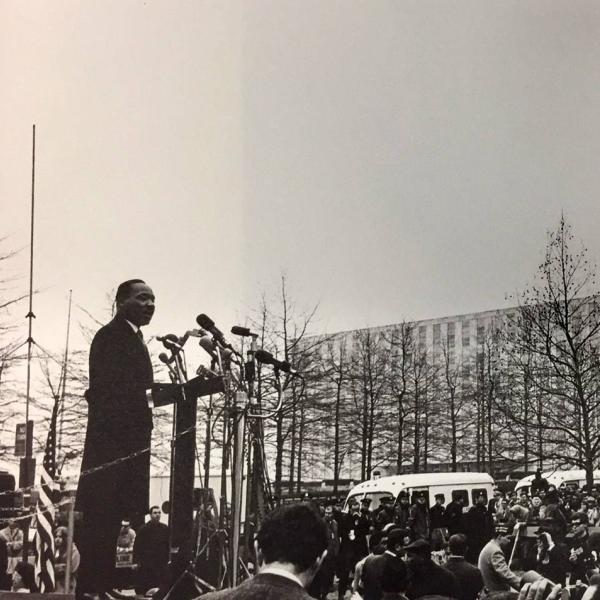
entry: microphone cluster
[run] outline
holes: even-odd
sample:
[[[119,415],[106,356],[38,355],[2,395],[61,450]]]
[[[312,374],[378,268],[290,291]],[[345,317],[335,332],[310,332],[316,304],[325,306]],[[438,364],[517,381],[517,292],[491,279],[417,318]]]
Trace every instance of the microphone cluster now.
[[[203,313],[197,316],[196,321],[200,328],[188,331],[181,337],[171,333],[156,338],[166,349],[171,351],[170,357],[164,352],[159,354],[159,360],[169,366],[182,350],[189,337],[199,337],[199,344],[209,355],[214,362],[218,362],[219,354],[222,361],[233,361],[240,362],[242,358],[235,348],[228,342],[224,335],[211,318]],[[294,369],[288,361],[280,361],[267,351],[261,349],[254,351],[254,358],[259,363],[272,366],[276,370],[295,376],[299,376],[298,371]],[[231,333],[238,336],[258,338],[258,334],[254,333],[248,328],[240,326],[232,326]]]

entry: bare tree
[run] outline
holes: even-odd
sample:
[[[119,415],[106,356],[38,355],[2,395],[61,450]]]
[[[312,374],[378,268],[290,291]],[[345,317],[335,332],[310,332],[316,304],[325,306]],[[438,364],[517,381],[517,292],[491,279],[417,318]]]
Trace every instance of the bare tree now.
[[[593,471],[600,457],[600,368],[598,352],[598,334],[600,330],[600,310],[595,267],[589,262],[585,246],[573,251],[573,237],[570,226],[562,217],[556,230],[550,233],[544,259],[532,284],[518,296],[518,309],[506,328],[507,355],[515,366],[529,377],[535,393],[528,397],[527,423],[544,438],[543,443],[531,447],[532,453],[545,455],[556,462],[572,464],[586,470],[588,486],[593,483]],[[506,404],[503,411],[513,420],[525,426],[524,411],[518,412]]]

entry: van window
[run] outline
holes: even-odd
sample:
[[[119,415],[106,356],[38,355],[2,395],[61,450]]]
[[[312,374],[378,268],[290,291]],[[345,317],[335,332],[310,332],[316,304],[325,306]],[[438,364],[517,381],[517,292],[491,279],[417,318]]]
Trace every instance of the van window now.
[[[469,500],[468,491],[465,489],[455,489],[457,490],[452,490],[452,499],[453,501],[459,498],[463,498],[463,507],[465,507],[469,505]]]
[[[476,501],[479,496],[484,496],[486,502],[487,504],[488,499],[487,494],[487,490],[484,488],[475,488],[471,490],[472,504],[475,505]]]
[[[429,490],[427,489],[416,489],[412,491],[411,498],[411,504],[416,504],[418,496],[419,497],[424,497],[426,500],[426,504],[428,508],[430,505],[429,494]]]
[[[386,497],[390,498],[392,502],[392,506],[394,501],[394,497],[391,493],[382,491],[383,492],[367,492],[364,497],[371,500],[369,507],[369,511],[373,511],[379,507],[380,505],[381,498]]]
[[[346,503],[344,510],[348,510],[351,503],[351,502],[358,503],[359,503],[363,496],[363,492],[359,492],[361,493],[354,494],[348,497]]]

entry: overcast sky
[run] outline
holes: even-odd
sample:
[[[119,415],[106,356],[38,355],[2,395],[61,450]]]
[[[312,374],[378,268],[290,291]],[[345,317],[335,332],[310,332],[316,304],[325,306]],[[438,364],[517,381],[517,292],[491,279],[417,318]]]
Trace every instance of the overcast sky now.
[[[547,230],[556,226],[562,210],[595,259],[599,260],[600,120],[600,4],[595,1],[323,1],[40,1],[0,0],[0,195],[4,249],[28,246],[31,181],[31,126],[37,124],[35,283],[42,292],[35,298],[35,339],[45,346],[59,351],[63,343],[68,291],[72,287],[76,303],[101,316],[107,293],[125,278],[142,277],[155,289],[158,310],[148,334],[185,331],[203,311],[225,330],[248,317],[263,291],[274,292],[283,271],[300,307],[320,303],[319,329],[332,331],[505,307],[505,295],[527,284],[542,256]],[[11,267],[27,289],[27,248]],[[12,312],[18,321],[27,312],[24,306]]]

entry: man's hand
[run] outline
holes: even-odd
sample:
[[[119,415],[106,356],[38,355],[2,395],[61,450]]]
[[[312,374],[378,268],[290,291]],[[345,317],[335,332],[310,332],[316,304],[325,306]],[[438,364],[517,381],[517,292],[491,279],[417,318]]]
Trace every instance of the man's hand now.
[[[527,584],[520,589],[518,600],[559,600],[562,596],[562,600],[564,600],[563,587],[561,584],[553,584],[550,580],[542,578],[531,584]]]

